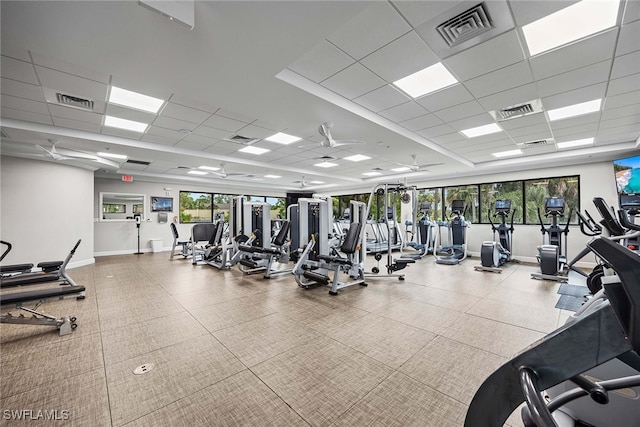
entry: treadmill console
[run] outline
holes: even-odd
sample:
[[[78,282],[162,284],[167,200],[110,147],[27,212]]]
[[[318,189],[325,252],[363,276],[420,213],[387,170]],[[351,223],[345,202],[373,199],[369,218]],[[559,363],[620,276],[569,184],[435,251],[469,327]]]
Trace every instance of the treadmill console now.
[[[565,200],[562,198],[557,198],[545,198],[545,211],[547,215],[551,214],[552,215],[556,214],[563,215],[565,208]]]
[[[451,209],[454,214],[462,215],[464,212],[465,208],[465,204],[464,200],[453,200],[451,203]]]
[[[619,194],[619,204],[620,208],[628,212],[632,215],[635,215],[640,212],[640,194]]]
[[[511,200],[509,199],[497,199],[495,203],[495,210],[496,214],[500,214],[502,213],[507,214],[510,212],[511,208]]]

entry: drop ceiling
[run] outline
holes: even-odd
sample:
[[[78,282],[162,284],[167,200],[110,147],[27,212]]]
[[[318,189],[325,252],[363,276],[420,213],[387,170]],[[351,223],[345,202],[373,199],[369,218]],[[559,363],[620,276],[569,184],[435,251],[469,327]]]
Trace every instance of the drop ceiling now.
[[[335,192],[371,187],[375,181],[403,179],[423,183],[452,176],[467,176],[610,159],[638,151],[640,120],[640,2],[621,0],[616,26],[533,57],[528,54],[521,27],[576,2],[568,1],[547,2],[494,0],[486,3],[497,28],[448,48],[435,27],[480,2],[404,1],[289,1],[198,1],[192,4],[195,19],[193,30],[134,2],[1,2],[1,100],[2,154],[54,162],[37,145],[85,153],[112,151],[150,164],[123,162],[112,168],[88,159],[64,159],[62,163],[94,169],[96,176],[118,178],[124,173],[142,180],[192,183],[245,190],[299,190],[300,182],[323,181],[307,188]],[[415,99],[396,88],[392,82],[439,62],[458,80],[457,84]],[[544,111],[500,122],[501,132],[468,139],[459,131],[496,122],[490,112],[526,103],[539,99]],[[115,86],[165,100],[158,115],[108,103],[109,89]],[[563,120],[549,121],[547,111],[602,97],[600,111]],[[362,140],[365,144],[322,148],[318,125],[333,122],[332,134],[336,140]],[[56,91],[94,101],[92,112],[50,102]],[[108,127],[103,124],[107,115],[149,124],[144,134]],[[252,145],[271,150],[260,156],[237,151],[244,146],[228,140],[235,134],[259,140]],[[222,162],[228,175],[191,176],[187,172],[200,166],[219,167]],[[560,150],[554,143],[594,137],[592,146]],[[279,131],[301,138],[288,146],[264,140]],[[398,174],[390,169],[415,164],[411,156],[416,155],[415,163],[436,165]],[[499,160],[492,153],[521,148],[523,155]],[[322,156],[333,156],[338,167],[324,169],[316,166]],[[344,158],[359,153],[372,158],[356,163]],[[380,168],[383,175],[372,177],[362,174]],[[525,147],[526,142],[546,140],[548,144]]]

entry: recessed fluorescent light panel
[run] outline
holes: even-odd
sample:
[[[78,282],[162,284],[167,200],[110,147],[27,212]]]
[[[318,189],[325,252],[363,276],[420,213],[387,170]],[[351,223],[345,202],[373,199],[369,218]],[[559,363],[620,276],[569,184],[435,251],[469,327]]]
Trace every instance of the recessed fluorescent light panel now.
[[[215,171],[220,170],[220,168],[218,167],[203,166],[199,166],[198,169],[204,170]]]
[[[522,27],[523,32],[529,51],[532,56],[585,37],[616,25],[617,18],[620,1],[616,0],[609,1],[595,0],[583,0]]]
[[[409,171],[412,169],[409,167],[401,167],[397,168],[392,168],[391,170],[395,172],[404,172]]]
[[[452,85],[458,83],[457,79],[445,68],[443,64],[439,62],[433,65],[392,83],[412,97],[416,98],[424,95]]]
[[[104,152],[98,152],[97,154],[101,157],[116,159],[123,160],[128,158],[128,156],[119,154]]]
[[[157,114],[159,110],[164,103],[164,100],[145,95],[135,92],[112,86],[108,102],[115,104],[124,106]]]
[[[105,116],[105,120],[104,125],[110,127],[128,130],[136,132],[144,133],[149,125],[147,124],[135,121],[124,119],[119,118],[111,116]]]
[[[347,157],[346,157],[343,159],[355,162],[363,161],[366,160],[371,159],[371,157],[364,155],[359,154]]]
[[[594,112],[599,111],[601,106],[601,99],[597,99],[591,101],[560,108],[552,110],[548,110],[549,120],[552,121],[559,120],[571,117],[587,114]]]
[[[310,181],[311,184],[323,184],[326,182],[322,181]]]
[[[518,149],[514,149],[516,150],[511,150],[500,152],[492,153],[492,155],[498,158],[513,156],[520,155],[522,154],[522,150]]]
[[[269,149],[251,146],[247,146],[237,151],[241,152],[253,154],[258,155],[260,155],[270,151]]]
[[[205,171],[193,170],[191,170],[187,172],[188,174],[197,175],[206,175],[209,173]]]
[[[276,143],[287,145],[301,140],[302,138],[290,135],[285,133],[279,132],[269,137],[265,138],[265,140]]]
[[[573,140],[574,141],[559,142],[556,144],[558,148],[570,148],[589,145],[592,145],[594,141],[594,138],[585,138],[587,139]]]
[[[269,174],[264,176],[265,178],[269,178],[274,179],[281,178],[281,176],[277,175],[273,175]]]
[[[327,168],[338,166],[338,164],[329,162],[322,162],[314,165],[314,166],[318,167]]]
[[[464,130],[460,131],[462,134],[468,138],[471,138],[485,135],[495,133],[502,131],[502,129],[495,123],[490,123],[492,124],[485,125]]]
[[[383,175],[379,172],[373,171],[368,172],[362,173],[362,175],[367,176],[376,176]]]

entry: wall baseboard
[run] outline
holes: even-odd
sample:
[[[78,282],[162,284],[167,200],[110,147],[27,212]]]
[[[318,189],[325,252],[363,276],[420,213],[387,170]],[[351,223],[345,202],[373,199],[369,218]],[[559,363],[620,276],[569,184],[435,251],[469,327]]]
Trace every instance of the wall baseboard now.
[[[93,257],[88,259],[74,262],[70,262],[67,266],[68,269],[71,269],[80,267],[88,265],[95,264],[95,257],[94,259]]]
[[[520,262],[532,264],[537,265],[538,261],[536,257],[526,257],[516,256],[515,258]],[[594,262],[588,262],[580,261],[574,265],[578,268],[592,269],[595,268],[597,264]],[[475,252],[469,251],[468,256],[476,258],[480,258],[480,252]]]
[[[134,251],[130,250],[119,250],[115,251],[111,251],[95,252],[93,257],[99,257],[119,255],[123,255],[134,254]],[[139,252],[148,253],[153,253],[152,248],[141,248]],[[171,251],[172,247],[164,247],[158,252],[166,252]]]

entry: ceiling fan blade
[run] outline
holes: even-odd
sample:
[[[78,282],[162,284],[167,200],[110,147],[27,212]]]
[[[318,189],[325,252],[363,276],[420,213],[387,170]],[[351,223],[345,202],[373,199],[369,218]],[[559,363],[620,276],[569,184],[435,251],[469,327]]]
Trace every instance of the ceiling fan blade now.
[[[333,146],[338,147],[336,146],[356,145],[362,145],[367,143],[365,141],[355,140],[335,140],[335,142]]]

